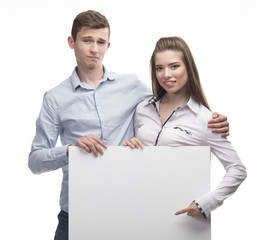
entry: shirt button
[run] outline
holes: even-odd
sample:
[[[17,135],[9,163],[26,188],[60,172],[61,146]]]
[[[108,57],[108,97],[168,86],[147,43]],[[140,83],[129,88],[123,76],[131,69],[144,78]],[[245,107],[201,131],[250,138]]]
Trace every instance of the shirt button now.
[[[100,110],[102,108],[99,106],[97,106],[97,109]]]

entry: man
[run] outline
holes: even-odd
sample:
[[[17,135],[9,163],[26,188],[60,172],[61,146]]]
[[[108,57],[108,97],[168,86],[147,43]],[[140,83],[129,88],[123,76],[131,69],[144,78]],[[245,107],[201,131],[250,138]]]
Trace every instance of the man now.
[[[152,95],[150,90],[140,81],[136,75],[118,74],[109,71],[102,65],[102,60],[110,45],[109,39],[110,35],[110,27],[108,21],[104,16],[97,12],[89,10],[90,11],[80,13],[75,19],[73,23],[71,35],[68,39],[69,46],[74,50],[77,66],[69,78],[54,88],[45,93],[41,110],[36,123],[36,134],[32,144],[32,149],[29,155],[29,167],[33,173],[38,174],[45,172],[62,168],[63,174],[63,179],[60,200],[61,211],[58,216],[59,222],[55,236],[55,240],[64,240],[68,239],[68,153],[69,145],[73,145],[78,146],[98,157],[98,153],[103,154],[103,149],[110,145],[121,145],[133,136],[133,116],[135,108],[137,104]],[[219,128],[214,131],[220,132],[224,135],[228,136],[228,123],[225,116],[215,114],[210,127]],[[58,136],[60,136],[62,146],[56,147]]]

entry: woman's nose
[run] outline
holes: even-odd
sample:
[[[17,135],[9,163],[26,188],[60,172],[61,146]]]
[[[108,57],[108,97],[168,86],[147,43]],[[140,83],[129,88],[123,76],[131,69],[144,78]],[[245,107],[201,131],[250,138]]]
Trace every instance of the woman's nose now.
[[[165,79],[169,79],[172,75],[170,69],[168,69],[166,68],[164,72],[164,77]]]

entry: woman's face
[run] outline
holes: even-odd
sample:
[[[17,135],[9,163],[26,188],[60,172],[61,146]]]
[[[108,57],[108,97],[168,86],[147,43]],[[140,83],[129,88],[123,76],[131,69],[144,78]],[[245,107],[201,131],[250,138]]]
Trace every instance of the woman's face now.
[[[156,53],[155,58],[155,62],[156,76],[160,85],[165,89],[167,93],[186,93],[186,84],[188,80],[187,70],[185,65],[183,61],[182,60],[182,53],[178,51],[172,50],[167,50],[165,51]]]

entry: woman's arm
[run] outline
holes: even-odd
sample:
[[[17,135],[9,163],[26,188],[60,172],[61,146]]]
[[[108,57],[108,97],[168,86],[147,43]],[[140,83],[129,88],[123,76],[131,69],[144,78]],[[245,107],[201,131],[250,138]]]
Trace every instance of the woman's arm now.
[[[206,143],[205,144],[210,146],[212,152],[219,160],[223,166],[226,171],[226,173],[218,186],[215,190],[204,195],[196,199],[196,201],[201,209],[203,210],[206,216],[208,216],[212,210],[223,204],[224,200],[233,194],[237,190],[240,185],[245,179],[247,175],[246,173],[246,169],[237,153],[229,141],[224,137],[219,136],[219,134],[208,132],[208,134],[205,138]]]

